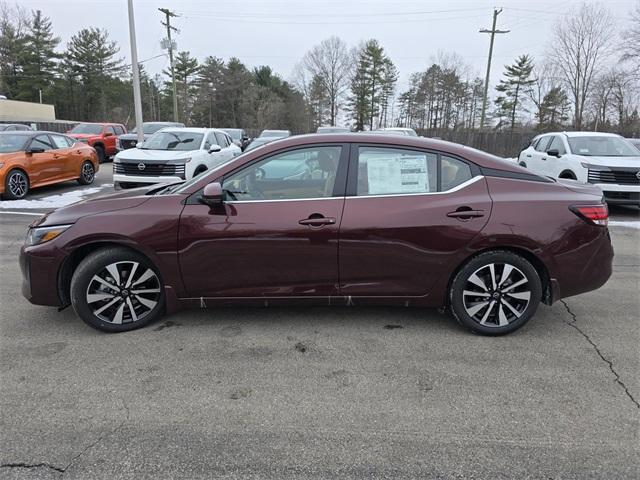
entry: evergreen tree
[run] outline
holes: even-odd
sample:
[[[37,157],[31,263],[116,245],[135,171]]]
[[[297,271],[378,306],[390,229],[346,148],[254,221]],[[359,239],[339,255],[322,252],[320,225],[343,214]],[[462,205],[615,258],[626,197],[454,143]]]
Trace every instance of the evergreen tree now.
[[[513,65],[505,66],[504,78],[495,89],[502,94],[496,98],[495,103],[497,107],[496,115],[500,118],[507,119],[510,124],[510,131],[513,132],[516,121],[516,116],[518,111],[527,111],[524,107],[525,97],[526,91],[535,83],[535,79],[531,78],[534,65],[532,59],[527,55],[522,55],[518,57]],[[501,120],[498,126],[506,122]]]
[[[46,101],[48,92],[53,82],[56,66],[56,60],[58,56],[55,51],[60,41],[59,37],[54,36],[50,19],[42,15],[42,11],[36,10],[33,15],[24,39],[24,45],[20,57],[20,62],[22,66],[22,77],[19,77],[17,98],[26,101],[38,102],[42,91]]]
[[[72,37],[63,56],[62,72],[71,84],[70,91],[76,93],[72,96],[78,107],[79,118],[104,121],[109,118],[108,111],[108,95],[112,90],[113,84],[119,82],[118,77],[123,71],[122,59],[116,57],[120,49],[115,42],[109,39],[107,31],[92,27],[81,30]]]
[[[25,37],[20,24],[20,19],[14,21],[9,14],[9,10],[3,10],[0,19],[0,94],[4,95],[10,98],[16,97],[18,93],[18,86],[22,71],[20,64],[20,54],[23,50],[25,41]]]
[[[199,67],[198,60],[190,55],[189,51],[183,51],[178,53],[174,60],[175,65],[174,70],[176,81],[178,104],[179,120],[187,124],[191,124],[192,111],[195,101],[195,97],[197,92],[196,77],[199,71]],[[163,71],[169,78],[166,85],[167,90],[171,92],[171,79],[169,71]]]
[[[538,120],[537,130],[543,132],[548,131],[559,130],[569,119],[568,114],[570,105],[568,96],[561,87],[557,86],[550,89],[541,102],[538,111],[536,115]]]

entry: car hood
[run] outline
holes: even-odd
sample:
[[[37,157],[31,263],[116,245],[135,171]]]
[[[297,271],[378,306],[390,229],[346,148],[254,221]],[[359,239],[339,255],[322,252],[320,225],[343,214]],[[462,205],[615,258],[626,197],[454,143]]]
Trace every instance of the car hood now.
[[[126,133],[128,134],[123,134],[118,136],[118,139],[125,140],[136,140],[137,142],[137,133]],[[143,134],[143,136],[144,140],[148,139],[150,135],[148,134]]]
[[[93,134],[71,133],[67,134],[67,135],[73,138],[82,139],[86,139],[96,137],[100,136],[99,135]]]
[[[585,164],[607,167],[614,167],[637,168],[640,170],[640,155],[638,156],[615,157],[609,156],[604,157],[592,156],[580,156]]]
[[[116,155],[116,160],[127,161],[151,161],[186,160],[196,154],[200,150],[184,151],[147,150],[138,148],[131,149],[125,150]]]
[[[72,224],[83,217],[113,211],[137,207],[151,198],[153,198],[145,193],[160,187],[157,185],[150,186],[118,192],[109,195],[92,198],[63,207],[50,212],[33,224],[33,226],[40,226]]]

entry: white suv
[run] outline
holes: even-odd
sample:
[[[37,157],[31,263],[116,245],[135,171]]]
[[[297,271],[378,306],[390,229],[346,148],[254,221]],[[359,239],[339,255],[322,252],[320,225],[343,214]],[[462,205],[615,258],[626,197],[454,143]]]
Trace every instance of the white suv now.
[[[640,153],[627,139],[615,134],[591,132],[555,132],[536,136],[528,147],[520,153],[518,163],[536,173],[554,178],[566,178],[597,185],[603,190],[607,203],[640,205]]]
[[[113,167],[114,174],[113,179],[116,187],[128,188],[157,183],[174,183],[190,179],[203,172],[224,163],[241,154],[241,149],[235,145],[227,133],[218,129],[172,127],[163,129],[155,133],[147,140],[136,147],[119,152],[115,157]]]

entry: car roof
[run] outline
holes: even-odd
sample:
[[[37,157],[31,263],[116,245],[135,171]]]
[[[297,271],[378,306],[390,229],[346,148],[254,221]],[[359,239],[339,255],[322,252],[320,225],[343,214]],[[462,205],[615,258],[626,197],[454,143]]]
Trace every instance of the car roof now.
[[[217,128],[213,128],[191,127],[173,127],[171,126],[161,130],[165,132],[172,131],[177,131],[191,133],[207,133],[212,132],[227,133],[222,130]]]
[[[546,132],[537,136],[550,135],[558,135],[563,134],[569,137],[591,137],[595,136],[610,137],[620,137],[620,135],[614,133],[600,132],[576,131],[565,131],[561,132]]]
[[[30,135],[28,136],[43,134],[53,134],[67,136],[65,133],[55,132],[51,131],[29,130],[20,130],[18,131],[0,131],[0,134],[7,135],[11,134],[14,135]]]

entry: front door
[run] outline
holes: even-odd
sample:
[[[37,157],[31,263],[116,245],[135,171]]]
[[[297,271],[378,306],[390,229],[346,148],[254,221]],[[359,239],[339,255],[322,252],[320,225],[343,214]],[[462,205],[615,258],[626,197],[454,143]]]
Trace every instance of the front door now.
[[[452,268],[452,263],[488,221],[492,204],[485,181],[476,166],[460,159],[433,152],[401,148],[360,145],[353,147],[346,200],[340,233],[340,287],[342,296],[378,297],[382,296],[421,297],[427,295],[436,281]]]
[[[54,181],[61,177],[63,169],[60,161],[56,156],[56,150],[49,136],[45,134],[41,134],[36,136],[32,139],[28,148],[42,149],[45,151],[30,154],[29,167],[29,176],[31,185],[35,185],[44,183]]]
[[[338,231],[342,215],[347,161],[346,146],[329,144],[294,149],[272,154],[228,174],[222,181],[225,197],[224,204],[215,210],[194,201],[188,201],[181,215],[179,237],[180,263],[187,295],[191,297],[306,297],[329,296],[337,292],[338,276]]]

